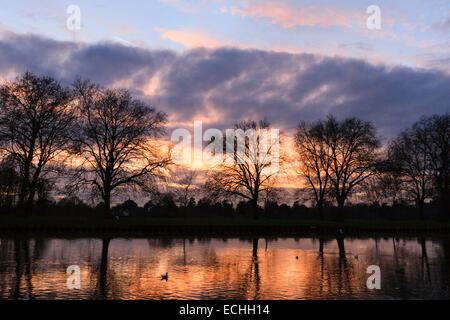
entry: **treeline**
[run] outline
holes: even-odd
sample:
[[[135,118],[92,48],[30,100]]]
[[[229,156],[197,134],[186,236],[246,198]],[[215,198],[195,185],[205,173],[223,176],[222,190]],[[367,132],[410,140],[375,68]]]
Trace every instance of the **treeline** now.
[[[111,215],[120,218],[240,218],[253,218],[253,206],[251,201],[241,201],[234,205],[228,201],[215,201],[209,197],[205,197],[198,200],[191,198],[186,206],[180,204],[172,193],[167,193],[140,206],[134,200],[127,200],[111,208]],[[347,205],[345,211],[347,219],[368,220],[391,220],[395,221],[416,220],[418,216],[415,206],[407,203],[397,203],[396,205],[360,203]],[[34,209],[34,216],[52,216],[101,218],[104,214],[104,203],[101,202],[94,206],[90,206],[77,197],[69,197],[57,201],[47,201]],[[293,219],[318,220],[318,208],[306,206],[298,201],[291,205],[284,203],[280,204],[276,201],[267,201],[258,207],[258,216],[262,218],[275,219]],[[322,207],[324,219],[335,220],[339,218],[339,209],[330,203]],[[431,202],[424,205],[427,214],[426,219],[433,220],[441,219],[439,209],[436,203]],[[3,209],[2,214],[8,214],[8,210]]]
[[[28,215],[41,203],[48,199],[49,192],[61,178],[67,193],[75,193],[81,190],[91,189],[93,197],[99,197],[103,200],[105,217],[111,217],[111,198],[118,190],[128,188],[137,188],[147,191],[153,190],[155,178],[162,175],[170,162],[170,156],[162,153],[158,146],[157,138],[163,133],[166,115],[133,98],[127,89],[105,89],[86,80],[77,79],[71,88],[65,88],[56,80],[50,77],[40,77],[28,72],[15,81],[3,84],[0,88],[0,148],[2,159],[2,170],[7,172],[2,178],[3,205],[13,205],[17,214]]]
[[[322,120],[312,123],[300,123],[295,138],[301,174],[310,186],[312,196],[322,218],[324,204],[333,201],[337,204],[339,219],[343,219],[344,207],[350,196],[356,192],[365,193],[368,201],[377,202],[382,198],[390,198],[392,205],[413,202],[417,208],[421,219],[425,219],[425,202],[431,202],[439,205],[441,218],[447,219],[450,212],[449,205],[450,187],[449,175],[450,157],[450,114],[423,117],[411,127],[402,132],[383,149],[372,123],[353,118],[344,120],[340,122],[330,115],[327,120]]]
[[[50,77],[40,77],[28,72],[13,81],[0,85],[0,205],[2,213],[22,215],[102,215],[107,218],[117,215],[152,216],[212,216],[295,217],[344,219],[344,207],[346,217],[413,217],[449,219],[449,152],[450,114],[422,118],[410,128],[403,131],[384,148],[372,123],[355,118],[339,121],[332,116],[313,122],[301,122],[296,130],[295,141],[296,152],[294,157],[279,156],[275,145],[270,145],[266,157],[259,153],[262,132],[271,127],[267,121],[243,121],[234,128],[246,131],[252,128],[256,133],[256,145],[246,143],[246,148],[256,148],[243,153],[240,161],[219,163],[207,175],[206,183],[195,184],[193,174],[188,174],[175,181],[176,187],[170,192],[159,191],[162,184],[173,178],[170,152],[163,147],[158,138],[163,135],[167,116],[135,98],[126,89],[105,89],[87,80],[77,79],[71,87],[63,87],[60,82]],[[275,165],[282,171],[295,170],[301,192],[293,206],[278,204],[282,190],[276,188],[278,174],[271,169]],[[132,199],[112,208],[111,201],[131,190],[146,197],[151,195],[152,200],[140,208]],[[90,207],[75,196],[80,193],[101,201],[96,207]],[[62,185],[66,196],[55,203],[52,193]],[[356,205],[352,200],[356,197],[363,197],[365,204]],[[204,196],[197,201],[194,194],[200,190]],[[218,145],[226,149],[228,140]]]
[[[339,121],[331,115],[326,119],[308,123],[302,121],[296,130],[295,139],[296,156],[289,158],[281,155],[275,159],[269,155],[276,153],[276,144],[269,146],[268,156],[259,154],[259,144],[252,145],[255,150],[247,150],[243,157],[234,156],[240,161],[220,163],[217,169],[210,174],[205,187],[214,199],[235,197],[249,201],[254,218],[261,216],[260,205],[278,199],[276,190],[277,174],[270,169],[275,161],[280,168],[295,170],[299,180],[299,187],[303,186],[300,198],[307,202],[311,202],[316,209],[318,218],[325,219],[325,208],[336,207],[334,216],[338,220],[344,220],[344,208],[351,206],[352,198],[363,196],[367,204],[377,206],[389,199],[393,207],[408,207],[412,202],[417,209],[416,218],[425,219],[425,203],[433,204],[440,209],[439,219],[448,219],[450,214],[449,203],[450,191],[449,170],[450,114],[422,118],[410,128],[403,131],[385,148],[383,148],[372,123],[355,118],[346,119]],[[245,121],[236,125],[236,129],[257,131],[255,141],[263,141],[264,131],[271,126],[266,121]],[[251,144],[247,144],[247,148],[252,148]]]

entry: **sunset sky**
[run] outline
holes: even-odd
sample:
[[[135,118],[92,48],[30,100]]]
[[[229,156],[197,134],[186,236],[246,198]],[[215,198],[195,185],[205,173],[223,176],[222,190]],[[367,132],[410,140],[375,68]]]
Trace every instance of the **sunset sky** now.
[[[90,0],[50,1],[0,0],[0,78],[10,79],[27,70],[46,75],[52,75],[69,85],[77,75],[107,86],[119,86],[131,89],[135,95],[169,115],[169,129],[180,127],[191,128],[194,120],[203,120],[206,126],[223,129],[242,119],[266,117],[276,127],[289,132],[302,120],[313,120],[333,113],[339,118],[354,116],[374,122],[382,138],[389,138],[424,115],[449,111],[450,91],[450,1],[386,1],[210,0],[94,1]],[[366,25],[368,6],[374,4],[381,8],[382,30],[369,30]],[[78,5],[81,10],[81,30],[71,31],[66,26],[68,5]]]

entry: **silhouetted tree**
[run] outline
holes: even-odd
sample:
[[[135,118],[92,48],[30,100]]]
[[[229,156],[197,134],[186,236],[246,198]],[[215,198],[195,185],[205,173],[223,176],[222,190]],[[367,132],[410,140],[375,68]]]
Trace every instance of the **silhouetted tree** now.
[[[379,158],[377,153],[380,143],[376,135],[376,130],[370,122],[366,122],[356,118],[350,118],[339,122],[333,116],[329,116],[326,121],[319,121],[316,125],[318,132],[316,136],[322,140],[324,152],[320,151],[320,155],[326,158],[323,163],[330,167],[327,170],[331,193],[335,198],[338,205],[338,220],[344,220],[344,208],[345,202],[356,186],[360,185],[363,181],[375,173]]]
[[[329,191],[329,174],[332,157],[330,153],[331,149],[326,145],[326,138],[324,135],[326,131],[324,127],[326,123],[319,121],[312,124],[308,124],[305,122],[301,122],[298,127],[295,137],[296,150],[298,155],[300,174],[304,177],[311,188],[314,198],[316,206],[319,212],[320,219],[323,220],[324,216],[323,209],[327,194]]]
[[[54,188],[54,184],[53,182],[49,180],[44,178],[40,178],[37,184],[36,190],[37,196],[37,203],[36,205],[38,209],[41,213],[52,204],[51,196],[51,192]]]
[[[412,195],[419,210],[420,219],[425,219],[424,212],[424,203],[426,198],[431,196],[432,192],[433,175],[431,171],[431,159],[427,149],[426,143],[419,137],[419,132],[413,129],[406,129],[400,133],[398,137],[390,143],[388,154],[389,159],[396,171],[402,174],[402,187],[408,194]]]
[[[184,170],[175,174],[173,178],[175,186],[172,191],[175,195],[176,202],[177,202],[180,208],[182,208],[184,216],[187,217],[187,209],[192,200],[198,191],[195,184],[198,173],[194,170]]]
[[[271,169],[271,165],[280,165],[280,159],[276,149],[278,145],[270,139],[267,133],[270,127],[269,123],[264,120],[258,123],[252,120],[248,120],[235,125],[235,130],[236,134],[232,137],[226,137],[224,144],[224,150],[233,153],[225,157],[217,166],[206,182],[205,187],[213,197],[225,196],[242,198],[251,202],[254,219],[258,219],[258,202],[262,194],[273,189],[276,171]],[[215,141],[221,145],[223,141]],[[265,146],[265,152],[261,152]]]
[[[50,77],[40,77],[28,72],[12,82],[6,82],[0,88],[0,150],[19,167],[20,185],[18,200],[18,207],[25,213],[30,213],[40,179],[46,174],[51,167],[52,162],[62,162],[61,153],[66,148],[73,116],[71,101],[72,95],[70,90],[61,86],[59,82]]]
[[[163,131],[167,115],[147,106],[142,102],[133,98],[128,90],[123,89],[105,90],[87,81],[77,80],[74,85],[77,99],[78,111],[78,116],[73,139],[73,152],[81,158],[82,162],[77,173],[78,180],[76,185],[88,184],[94,187],[101,196],[105,204],[104,211],[105,217],[110,217],[111,199],[113,193],[126,187],[134,187],[146,191],[150,191],[154,188],[155,177],[161,176],[170,162],[170,157],[162,155],[162,150],[156,139]]]
[[[442,115],[434,115],[430,117],[424,117],[419,121],[413,125],[413,130],[419,143],[424,146],[425,151],[428,155],[430,168],[433,178],[433,187],[434,195],[437,199],[440,205],[442,217],[448,219],[450,215],[449,199],[450,197],[450,114]]]

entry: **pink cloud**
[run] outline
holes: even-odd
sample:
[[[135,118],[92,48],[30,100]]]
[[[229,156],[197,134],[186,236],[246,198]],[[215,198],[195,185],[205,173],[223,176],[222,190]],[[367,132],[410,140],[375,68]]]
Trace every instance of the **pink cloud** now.
[[[168,30],[160,28],[155,28],[155,30],[161,33],[161,38],[166,39],[183,44],[184,45],[189,48],[200,47],[214,48],[223,45],[222,43],[218,41],[213,38],[195,32],[179,30]]]
[[[350,27],[355,24],[360,25],[365,24],[367,17],[364,11],[356,10],[343,9],[318,5],[305,7],[292,5],[282,2],[275,2],[264,1],[256,3],[251,2],[242,9],[234,8],[230,11],[234,14],[238,14],[242,16],[251,16],[261,18],[270,18],[271,22],[280,24],[285,28],[290,28],[296,26],[313,26],[326,27],[337,26]]]

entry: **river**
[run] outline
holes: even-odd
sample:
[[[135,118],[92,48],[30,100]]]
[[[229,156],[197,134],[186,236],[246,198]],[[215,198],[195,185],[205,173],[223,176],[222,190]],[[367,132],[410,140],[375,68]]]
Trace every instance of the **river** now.
[[[76,239],[36,238],[0,239],[0,299],[127,299],[247,299],[251,300],[344,299],[449,299],[450,259],[450,237],[445,237],[369,238],[327,237],[321,238],[283,238],[273,239],[259,238],[249,239],[225,238],[189,239],[167,238],[134,239],[116,238],[84,238]],[[379,288],[368,288],[367,280],[373,273],[367,273],[369,266],[376,266],[380,271]],[[71,270],[72,274],[66,273],[70,265]],[[167,273],[167,279],[161,278]]]

